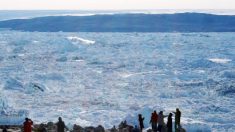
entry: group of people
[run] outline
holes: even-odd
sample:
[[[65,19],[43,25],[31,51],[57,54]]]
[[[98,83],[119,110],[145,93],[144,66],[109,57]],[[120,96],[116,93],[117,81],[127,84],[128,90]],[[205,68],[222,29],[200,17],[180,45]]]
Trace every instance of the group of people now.
[[[23,124],[23,131],[26,132],[32,132],[32,128],[33,122],[31,119],[27,118],[25,118],[25,122]],[[64,132],[65,128],[66,130],[67,128],[65,125],[64,120],[63,122],[61,116],[60,118],[59,116],[58,121],[56,124],[57,128],[57,132]],[[43,131],[42,129],[43,132],[47,132],[46,131],[45,127]]]
[[[173,131],[172,128],[173,127],[172,122],[172,118],[173,114],[172,113],[176,114],[175,115],[175,130],[176,132],[180,130],[181,126],[180,124],[181,112],[177,107],[176,110],[177,111],[170,113],[168,114],[170,115],[163,115],[163,111],[160,111],[157,115],[157,113],[158,112],[154,111],[151,116],[150,122],[152,126],[152,130],[155,132],[160,132],[164,131],[171,132]],[[141,114],[139,114],[139,127],[141,131],[143,130],[144,126],[144,116],[143,118]],[[165,126],[164,119],[166,116],[167,118],[167,123]]]
[[[175,132],[176,132],[180,131],[181,125],[180,126],[181,111],[177,108],[176,107],[176,111],[173,112],[168,115],[164,115],[162,110],[158,114],[155,110],[151,115],[151,118],[149,123],[150,123],[154,132],[163,132],[168,131],[166,132],[171,132],[173,131],[172,118],[173,114],[175,114]],[[32,128],[33,122],[31,119],[27,118],[25,118],[25,122],[23,124],[23,131],[26,132],[32,132]],[[58,121],[56,124],[57,128],[57,132],[64,132],[65,129],[67,129],[64,122],[60,116],[58,119]],[[142,131],[144,127],[144,119],[145,119],[140,113],[138,116],[139,123],[139,127],[140,131]],[[164,119],[166,117],[167,117],[167,122],[165,126]],[[3,129],[3,132],[7,132],[7,130],[5,129]],[[45,131],[41,130],[44,132],[46,132],[46,128]]]

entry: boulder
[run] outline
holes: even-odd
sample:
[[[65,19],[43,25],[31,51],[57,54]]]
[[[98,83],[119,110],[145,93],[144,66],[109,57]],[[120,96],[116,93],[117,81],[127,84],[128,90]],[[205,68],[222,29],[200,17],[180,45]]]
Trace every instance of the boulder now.
[[[94,132],[105,132],[105,130],[103,126],[99,125],[94,129]]]
[[[72,132],[85,132],[85,129],[82,127],[78,125],[74,124]]]

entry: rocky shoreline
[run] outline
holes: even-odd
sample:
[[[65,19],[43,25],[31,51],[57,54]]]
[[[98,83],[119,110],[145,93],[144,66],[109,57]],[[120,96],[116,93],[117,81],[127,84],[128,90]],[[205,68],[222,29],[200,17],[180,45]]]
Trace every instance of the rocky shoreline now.
[[[91,126],[83,127],[79,125],[75,124],[74,124],[72,129],[68,129],[65,131],[70,132],[141,132],[141,130],[136,126],[129,125],[125,122],[127,121],[123,121],[117,126],[118,127],[114,126],[111,128],[107,129],[105,128],[101,125],[95,126],[97,127]],[[57,129],[56,123],[50,122],[49,122],[45,124],[44,123],[38,124],[33,125],[33,132],[56,132],[56,127]],[[4,132],[3,129],[6,128],[7,132],[22,132],[23,130],[23,126],[21,125],[5,125],[7,126],[0,125],[0,132]],[[143,131],[152,132],[152,129],[150,128],[148,128]],[[186,132],[186,130],[182,128],[179,132]],[[163,132],[165,132],[164,130]]]
[[[91,126],[85,127],[79,126],[81,125],[74,124],[72,130],[68,129],[65,131],[74,132],[118,132],[120,131],[125,132],[129,132],[129,130],[133,129],[133,127],[129,125],[125,124],[122,121],[118,127],[117,129],[114,125],[114,127],[109,129],[105,129],[102,125],[98,125],[97,127]],[[41,123],[42,124],[34,124],[32,128],[33,132],[56,132],[56,127],[57,129],[56,123],[50,122],[49,122],[45,124]],[[0,125],[0,132],[3,132],[4,128],[5,130],[6,128],[7,132],[22,132],[23,130],[23,125]]]

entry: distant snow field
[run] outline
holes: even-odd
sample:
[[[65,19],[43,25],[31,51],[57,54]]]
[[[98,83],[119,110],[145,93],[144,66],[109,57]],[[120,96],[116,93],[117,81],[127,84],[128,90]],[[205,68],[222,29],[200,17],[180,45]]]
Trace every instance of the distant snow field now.
[[[58,116],[62,116],[68,126],[77,123],[83,126],[96,125],[101,124],[108,128],[118,124],[122,121],[126,119],[128,123],[137,124],[137,114],[142,113],[145,118],[145,126],[149,127],[149,121],[152,110],[163,110],[165,115],[179,107],[182,112],[182,123],[184,128],[188,131],[192,132],[201,131],[205,132],[210,131],[235,131],[235,61],[235,33],[65,33],[61,32],[55,33],[0,31],[0,120],[0,124],[21,124],[25,116],[29,116],[37,123],[51,121],[57,121]]]

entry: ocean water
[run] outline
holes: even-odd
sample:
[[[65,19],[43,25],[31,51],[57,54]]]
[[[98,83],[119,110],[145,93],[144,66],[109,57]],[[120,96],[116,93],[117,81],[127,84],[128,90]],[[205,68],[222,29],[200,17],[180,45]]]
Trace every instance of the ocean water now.
[[[111,127],[118,124],[125,119],[133,125],[137,123],[137,114],[142,113],[145,117],[145,126],[148,127],[149,118],[152,110],[163,110],[166,115],[176,109],[174,108],[180,108],[182,115],[182,123],[184,128],[189,131],[235,131],[235,43],[235,33],[62,33],[64,32],[53,33],[8,31],[0,31],[0,124],[21,124],[25,116],[29,117],[37,123],[51,121],[57,121],[58,116],[62,116],[68,126],[75,123],[85,126],[102,124],[106,127]]]

